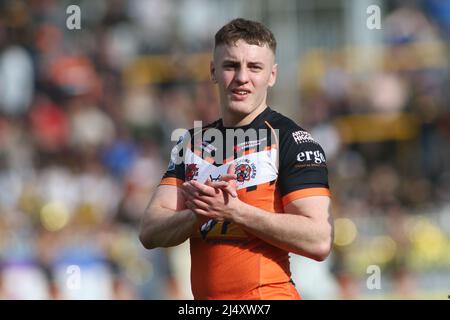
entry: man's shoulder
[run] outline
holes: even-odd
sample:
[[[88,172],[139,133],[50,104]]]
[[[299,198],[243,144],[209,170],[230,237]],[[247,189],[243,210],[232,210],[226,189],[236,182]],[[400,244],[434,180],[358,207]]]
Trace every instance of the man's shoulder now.
[[[284,141],[287,139],[293,139],[297,143],[306,143],[310,142],[312,143],[316,143],[309,132],[292,119],[276,111],[273,110],[267,120],[268,123],[271,127],[279,132],[280,141]]]
[[[269,124],[271,126],[275,129],[278,129],[284,131],[294,130],[301,129],[303,130],[299,124],[289,117],[275,110],[271,109],[271,111],[266,119],[266,120]]]
[[[212,129],[219,128],[222,120],[220,119],[218,119],[214,121],[206,124],[205,126],[202,121],[198,121],[199,125],[195,125],[195,121],[194,123],[194,127],[189,128],[186,132],[188,132],[192,137],[194,133],[202,133],[206,130],[208,129]]]

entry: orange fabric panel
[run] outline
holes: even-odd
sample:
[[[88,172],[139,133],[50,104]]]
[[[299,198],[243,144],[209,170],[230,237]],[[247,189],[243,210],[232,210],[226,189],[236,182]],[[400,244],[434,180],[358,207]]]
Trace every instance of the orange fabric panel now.
[[[192,291],[195,299],[224,299],[228,300],[243,299],[261,299],[258,289],[271,283],[288,283],[290,278],[288,253],[264,242],[252,236],[247,242],[243,241],[226,243],[218,243],[210,242],[197,238],[191,238],[191,255],[192,259],[191,274]]]
[[[318,188],[310,188],[298,190],[292,192],[282,197],[282,202],[284,206],[293,201],[299,199],[306,197],[313,196],[331,196],[330,190],[327,188],[322,187]]]
[[[239,199],[244,202],[248,204],[270,212],[282,212],[283,208],[280,195],[275,183],[266,182],[257,186],[256,190],[247,191],[246,187],[237,191]]]
[[[259,295],[259,299],[264,300],[301,300],[300,296],[294,285],[290,281],[285,283],[277,283],[265,285],[259,288],[258,287]]]

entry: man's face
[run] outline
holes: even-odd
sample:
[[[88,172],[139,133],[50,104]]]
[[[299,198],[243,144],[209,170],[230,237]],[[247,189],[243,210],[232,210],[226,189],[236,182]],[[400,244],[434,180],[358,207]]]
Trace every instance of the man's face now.
[[[233,45],[219,45],[214,52],[214,59],[211,63],[211,73],[213,80],[218,83],[222,112],[230,112],[234,114],[247,115],[259,108],[265,107],[266,103],[267,89],[275,84],[276,76],[276,65],[274,62],[274,54],[267,45],[261,46],[249,44],[243,40],[239,40]]]

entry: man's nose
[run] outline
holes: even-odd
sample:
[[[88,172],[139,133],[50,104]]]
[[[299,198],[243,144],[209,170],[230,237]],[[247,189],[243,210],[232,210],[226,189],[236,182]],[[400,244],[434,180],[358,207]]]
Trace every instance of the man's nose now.
[[[247,68],[243,67],[242,67],[238,69],[235,76],[235,80],[240,83],[247,83],[249,80],[249,76]]]

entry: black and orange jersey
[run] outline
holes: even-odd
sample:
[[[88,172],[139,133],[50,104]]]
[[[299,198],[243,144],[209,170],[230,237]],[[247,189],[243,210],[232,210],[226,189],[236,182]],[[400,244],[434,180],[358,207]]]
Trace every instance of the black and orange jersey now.
[[[241,201],[275,214],[282,214],[287,203],[307,196],[330,195],[325,154],[320,145],[308,133],[287,117],[267,107],[248,125],[237,128],[226,128],[220,119],[201,129],[202,133],[212,129],[217,129],[225,139],[196,139],[197,132],[190,130],[188,135],[180,139],[172,151],[172,158],[167,171],[161,181],[161,185],[179,185],[186,181],[194,179],[204,183],[207,179],[216,180],[226,173],[230,164],[234,162],[237,179],[238,196]],[[298,299],[299,295],[290,281],[289,257],[288,252],[265,242],[230,221],[220,222],[211,220],[198,227],[198,232],[190,238],[191,265],[191,282],[194,299]],[[250,131],[257,132],[253,137],[247,136],[241,143],[227,133],[238,130]],[[175,164],[174,155],[182,156],[183,162]],[[189,139],[189,145],[182,142]]]

